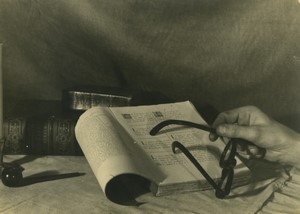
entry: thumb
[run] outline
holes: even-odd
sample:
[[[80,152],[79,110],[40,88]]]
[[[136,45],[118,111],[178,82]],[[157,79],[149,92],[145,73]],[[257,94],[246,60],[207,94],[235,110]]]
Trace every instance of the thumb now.
[[[253,126],[240,126],[236,124],[223,124],[218,126],[217,126],[216,130],[217,134],[224,137],[235,138],[239,138],[252,142],[256,142],[258,138],[259,134],[259,129]]]

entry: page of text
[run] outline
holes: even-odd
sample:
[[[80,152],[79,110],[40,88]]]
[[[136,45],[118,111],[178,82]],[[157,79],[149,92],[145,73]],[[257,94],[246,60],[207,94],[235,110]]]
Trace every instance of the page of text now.
[[[177,119],[190,121],[202,124],[206,124],[190,102],[187,101],[179,103],[148,106],[114,108],[110,108],[116,118],[131,136],[133,136],[135,140],[134,144],[143,150],[147,155],[168,177],[163,181],[166,183],[175,183],[178,181],[186,181],[203,180],[202,176],[182,153],[177,154],[173,154],[171,147],[172,142],[177,141],[181,142],[196,158],[207,171],[215,178],[219,177],[221,173],[218,163],[220,155],[224,147],[224,143],[220,141],[214,142],[209,142],[208,133],[202,130],[183,126],[174,125],[170,125],[164,128],[155,136],[151,136],[149,133],[154,126],[160,122],[169,119]],[[145,159],[145,154],[141,154],[140,160]]]

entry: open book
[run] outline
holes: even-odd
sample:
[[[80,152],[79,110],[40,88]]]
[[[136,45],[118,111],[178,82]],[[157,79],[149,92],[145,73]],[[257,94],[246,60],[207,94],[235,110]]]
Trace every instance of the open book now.
[[[159,196],[177,193],[211,189],[211,187],[201,174],[182,153],[173,154],[171,146],[172,142],[176,140],[180,142],[187,147],[213,179],[218,180],[221,175],[221,169],[219,166],[219,159],[225,145],[220,139],[215,142],[211,142],[208,137],[208,132],[190,127],[171,125],[164,128],[155,136],[151,136],[149,132],[155,125],[162,121],[169,119],[180,119],[202,124],[206,124],[193,105],[189,101],[177,103],[130,107],[95,107],[88,110],[82,114],[77,123],[75,130],[76,137],[103,191],[107,194],[111,185],[107,185],[120,175],[125,174],[132,174],[144,177],[150,181],[150,188],[154,195]],[[250,173],[249,169],[239,160],[237,160],[233,185],[241,185],[248,181]]]

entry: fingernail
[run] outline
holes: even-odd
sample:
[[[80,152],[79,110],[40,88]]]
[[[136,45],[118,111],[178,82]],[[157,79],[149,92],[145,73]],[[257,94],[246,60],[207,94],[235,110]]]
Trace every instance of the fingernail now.
[[[255,147],[250,147],[249,150],[251,154],[256,155],[258,153],[258,149]]]
[[[219,134],[224,135],[226,132],[226,127],[222,125],[221,125],[217,127],[217,130]]]

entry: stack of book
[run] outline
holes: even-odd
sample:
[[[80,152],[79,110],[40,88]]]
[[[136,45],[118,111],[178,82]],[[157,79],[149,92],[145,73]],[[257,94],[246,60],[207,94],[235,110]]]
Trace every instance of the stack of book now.
[[[3,130],[5,139],[4,152],[6,154],[24,154],[47,155],[82,155],[82,152],[77,142],[74,134],[74,130],[79,114],[74,112],[63,112],[61,109],[61,102],[58,100],[22,100],[17,103],[6,117],[4,121]]]
[[[6,116],[4,122],[3,128],[5,140],[4,154],[24,154],[47,155],[83,155],[80,147],[75,137],[74,129],[80,115],[86,110],[92,107],[99,106],[107,107],[120,106],[118,107],[126,106],[139,105],[153,103],[167,102],[170,101],[160,94],[155,92],[135,92],[121,88],[95,87],[79,87],[75,88],[63,90],[61,100],[22,100],[15,104]]]

